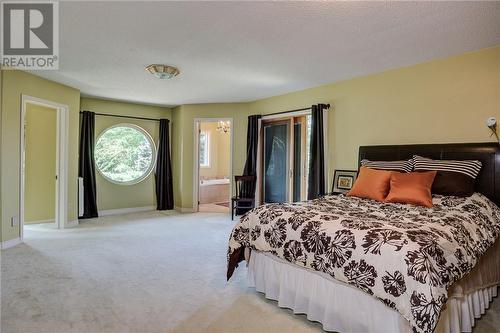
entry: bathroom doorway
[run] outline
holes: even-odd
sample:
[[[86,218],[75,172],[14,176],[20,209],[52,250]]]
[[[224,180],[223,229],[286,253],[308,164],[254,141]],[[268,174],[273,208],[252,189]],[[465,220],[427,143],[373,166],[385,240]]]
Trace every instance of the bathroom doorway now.
[[[197,164],[194,177],[195,186],[194,203],[194,210],[202,212],[229,213],[230,209],[232,165],[232,119],[224,118],[212,118],[208,119],[195,119],[195,148]]]

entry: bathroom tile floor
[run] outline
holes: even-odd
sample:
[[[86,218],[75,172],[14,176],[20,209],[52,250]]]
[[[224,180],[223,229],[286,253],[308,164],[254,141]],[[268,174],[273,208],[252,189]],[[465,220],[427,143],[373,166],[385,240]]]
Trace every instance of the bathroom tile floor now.
[[[224,205],[209,203],[211,204],[200,204],[199,207],[199,212],[205,212],[224,213],[228,213],[230,212],[230,208],[228,207],[222,206]]]

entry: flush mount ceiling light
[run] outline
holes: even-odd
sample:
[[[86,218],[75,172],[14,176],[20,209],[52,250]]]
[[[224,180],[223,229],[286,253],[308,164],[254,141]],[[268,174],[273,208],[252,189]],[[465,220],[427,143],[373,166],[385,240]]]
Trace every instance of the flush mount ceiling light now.
[[[175,67],[167,65],[157,64],[151,64],[145,68],[146,70],[156,77],[160,79],[170,79],[180,74],[180,71]]]

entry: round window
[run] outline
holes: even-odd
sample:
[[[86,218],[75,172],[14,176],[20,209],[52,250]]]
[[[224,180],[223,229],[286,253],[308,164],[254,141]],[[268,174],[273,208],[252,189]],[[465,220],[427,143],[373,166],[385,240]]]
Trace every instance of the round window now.
[[[114,183],[127,185],[138,183],[147,177],[153,169],[155,161],[155,145],[150,135],[144,130],[136,125],[128,124],[120,124],[109,128],[102,132],[98,138],[95,147],[95,161],[97,169],[104,178]]]

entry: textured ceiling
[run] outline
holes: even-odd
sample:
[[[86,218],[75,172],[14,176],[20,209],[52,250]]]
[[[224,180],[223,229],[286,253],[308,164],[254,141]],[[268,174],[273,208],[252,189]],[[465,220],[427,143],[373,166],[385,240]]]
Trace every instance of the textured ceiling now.
[[[230,102],[249,101],[435,59],[500,44],[500,2],[60,2],[60,71],[36,71],[35,74],[78,88],[85,95],[163,105],[175,105],[191,103]],[[152,63],[165,63],[177,66],[182,74],[173,80],[158,80],[144,70],[145,66]]]

